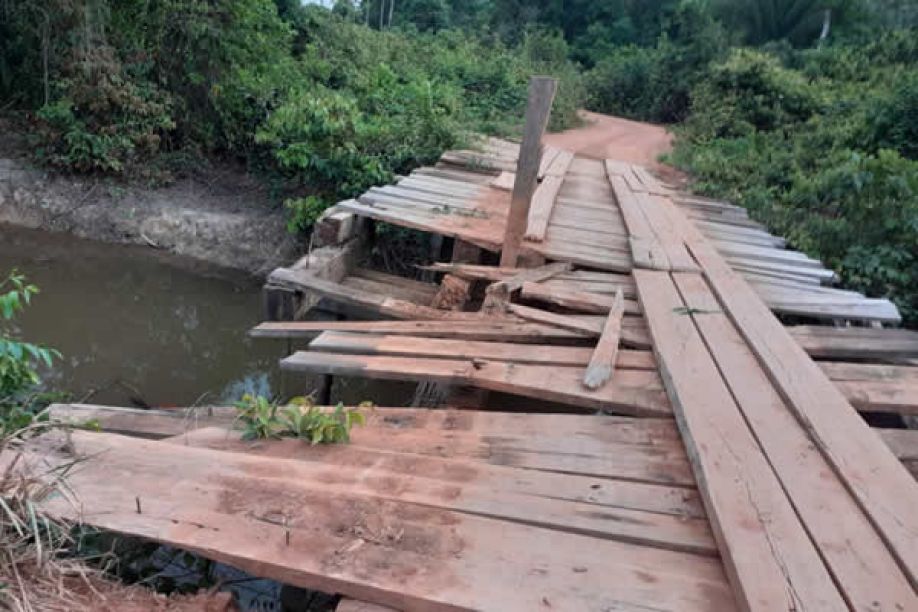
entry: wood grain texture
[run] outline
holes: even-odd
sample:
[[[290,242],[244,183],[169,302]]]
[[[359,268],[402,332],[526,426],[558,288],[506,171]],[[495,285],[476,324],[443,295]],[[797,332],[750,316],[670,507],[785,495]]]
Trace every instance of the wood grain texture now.
[[[685,305],[668,272],[635,270],[634,274],[642,305],[645,310],[662,376],[721,552],[721,556],[740,606],[747,610],[842,610],[846,606],[757,443],[748,428],[729,390],[690,317],[673,314]]]
[[[583,384],[587,389],[596,390],[600,388],[612,378],[614,368],[617,362],[619,347],[622,320],[625,310],[625,302],[623,293],[620,289],[616,294],[609,311],[608,317],[599,340],[591,357],[583,377]]]

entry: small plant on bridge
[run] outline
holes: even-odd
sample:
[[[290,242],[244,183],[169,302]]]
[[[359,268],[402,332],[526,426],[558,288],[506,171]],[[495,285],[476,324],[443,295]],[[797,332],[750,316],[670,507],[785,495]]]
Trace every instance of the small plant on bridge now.
[[[362,409],[373,406],[365,401],[355,408],[347,408],[341,403],[331,410],[321,408],[314,405],[312,399],[308,397],[294,398],[284,406],[260,396],[246,395],[236,404],[237,412],[237,419],[243,426],[242,438],[248,440],[293,437],[308,441],[313,444],[347,443],[350,439],[350,430],[356,425],[363,425],[366,420]]]

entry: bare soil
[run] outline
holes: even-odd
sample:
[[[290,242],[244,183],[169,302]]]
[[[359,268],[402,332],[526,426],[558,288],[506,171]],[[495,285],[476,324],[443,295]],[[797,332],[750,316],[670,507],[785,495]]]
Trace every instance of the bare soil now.
[[[259,275],[295,259],[304,247],[286,230],[284,210],[269,197],[266,189],[240,166],[232,163],[214,163],[192,176],[180,179],[167,186],[155,187],[124,182],[102,177],[78,177],[51,173],[30,163],[26,141],[13,122],[0,118],[0,223],[50,231],[71,233],[79,237],[114,243],[140,244]]]
[[[553,134],[548,134],[543,138],[546,144],[571,151],[582,156],[600,160],[610,158],[646,166],[665,181],[674,185],[682,185],[687,177],[680,171],[659,161],[659,157],[672,149],[673,136],[665,127],[582,110],[580,115],[584,122],[584,126]]]

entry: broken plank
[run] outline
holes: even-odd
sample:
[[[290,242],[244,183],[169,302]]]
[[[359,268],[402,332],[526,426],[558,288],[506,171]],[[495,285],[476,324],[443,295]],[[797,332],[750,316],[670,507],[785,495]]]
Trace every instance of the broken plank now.
[[[585,318],[581,316],[569,315],[563,315],[517,304],[510,304],[509,311],[523,319],[595,337],[601,336],[604,319],[598,318]],[[643,330],[634,329],[623,323],[621,339],[623,345],[638,349],[649,349],[651,345]]]
[[[309,348],[318,351],[361,354],[451,358],[456,359],[482,359],[536,365],[587,366],[594,349],[587,347],[577,347],[546,345],[537,346],[507,343],[441,339],[420,337],[368,334],[326,331],[310,343]],[[656,366],[651,353],[647,351],[624,350],[619,352],[615,368],[627,369],[655,370]]]
[[[282,369],[393,380],[426,381],[457,385],[467,385],[570,405],[574,408],[611,411],[634,416],[667,416],[671,413],[656,372],[641,370],[622,370],[612,383],[597,391],[585,391],[580,384],[582,369],[555,366],[525,365],[483,360],[431,359],[302,352],[298,352],[280,361]]]
[[[481,311],[489,313],[504,312],[509,303],[513,292],[518,291],[527,281],[535,281],[546,280],[563,272],[569,271],[573,268],[570,263],[558,262],[530,269],[521,269],[511,277],[490,285],[486,290],[486,296]]]
[[[532,300],[554,304],[565,308],[589,313],[606,314],[615,303],[615,296],[553,288],[540,283],[528,282],[523,284],[520,296]],[[634,300],[627,300],[623,299],[624,312],[628,314],[641,314],[640,305]],[[610,293],[614,294],[622,291],[622,288],[614,288]]]
[[[613,299],[603,331],[591,357],[582,381],[584,386],[592,390],[600,389],[611,377],[617,361],[621,331],[622,318],[624,314],[625,302],[623,294],[620,289]]]

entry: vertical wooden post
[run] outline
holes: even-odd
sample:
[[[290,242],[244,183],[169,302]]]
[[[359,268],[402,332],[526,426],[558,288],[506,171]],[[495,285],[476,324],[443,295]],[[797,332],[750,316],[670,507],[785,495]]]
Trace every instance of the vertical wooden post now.
[[[557,86],[557,80],[551,77],[535,76],[530,79],[528,102],[525,119],[525,127],[518,160],[517,169],[506,228],[500,263],[500,267],[516,267],[520,251],[521,242],[526,230],[530,205],[536,186],[542,151],[541,139],[547,125]]]

